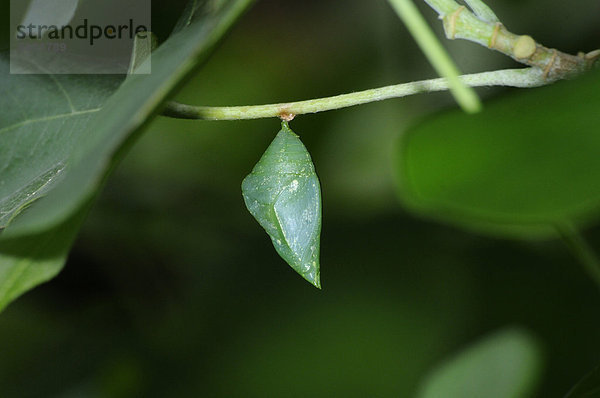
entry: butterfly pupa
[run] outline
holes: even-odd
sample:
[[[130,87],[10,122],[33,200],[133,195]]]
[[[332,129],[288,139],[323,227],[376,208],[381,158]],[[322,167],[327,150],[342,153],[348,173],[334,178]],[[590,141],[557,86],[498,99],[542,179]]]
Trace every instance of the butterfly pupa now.
[[[321,288],[319,255],[320,247],[321,217],[321,199],[320,184],[309,153],[299,138],[284,121],[281,129],[252,171],[242,182],[242,195],[249,211],[269,235],[278,254],[298,273],[317,288]]]

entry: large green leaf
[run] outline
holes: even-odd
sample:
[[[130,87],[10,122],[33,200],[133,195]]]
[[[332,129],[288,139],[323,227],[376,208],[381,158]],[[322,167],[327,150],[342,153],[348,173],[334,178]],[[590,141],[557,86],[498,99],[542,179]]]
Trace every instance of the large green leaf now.
[[[195,20],[189,27],[174,35],[152,54],[152,75],[131,75],[105,103],[99,111],[93,113],[89,122],[77,129],[77,136],[69,138],[76,141],[62,172],[63,176],[44,199],[37,202],[17,219],[8,233],[17,234],[36,232],[60,222],[70,215],[84,201],[92,195],[104,177],[104,173],[121,146],[142,126],[180,82],[190,74],[200,62],[204,61],[213,47],[241,12],[250,4],[251,0],[232,0],[222,3],[220,8],[211,8],[211,13],[205,13],[203,19]],[[62,141],[63,136],[54,131],[46,133],[43,125],[39,126],[38,135],[45,138],[54,135],[56,141]],[[16,98],[12,106],[2,112],[18,113],[23,107],[23,102]],[[30,180],[22,180],[19,185],[24,186],[30,184]],[[19,146],[20,142],[13,144]]]
[[[590,222],[600,206],[600,116],[600,74],[595,72],[574,80],[503,97],[488,104],[480,114],[468,115],[454,111],[432,116],[406,133],[401,142],[397,164],[401,198],[413,209],[428,216],[466,226],[497,232],[545,236],[553,230],[552,224],[566,222]]]
[[[0,302],[4,305],[21,293],[55,274],[64,261],[71,239],[48,239],[54,229],[64,225],[61,236],[74,236],[78,228],[78,223],[67,223],[68,219],[78,212],[95,194],[118,158],[164,101],[199,64],[207,58],[211,50],[240,14],[251,4],[252,0],[227,0],[218,3],[204,2],[207,8],[200,18],[194,18],[188,26],[167,40],[152,56],[152,75],[131,75],[119,86],[119,78],[94,76],[8,75],[7,59],[0,59],[0,177],[0,226],[5,229],[0,237],[0,286],[17,286],[9,288],[0,288]],[[28,261],[28,272],[22,274],[17,285],[9,280],[15,276],[12,268]],[[48,246],[52,245],[52,264],[46,263]],[[31,253],[44,253],[41,259]]]
[[[417,396],[421,398],[520,398],[530,397],[537,383],[541,367],[540,352],[534,340],[525,332],[518,330],[507,330],[486,338],[468,348],[434,370],[425,381]]]
[[[0,228],[5,228],[22,209],[51,190],[61,181],[70,164],[70,159],[79,151],[80,141],[85,141],[84,131],[91,123],[92,116],[100,111],[102,105],[117,87],[122,79],[109,76],[84,76],[74,77],[62,75],[9,75],[8,57],[0,57],[0,92],[4,93],[0,98]]]

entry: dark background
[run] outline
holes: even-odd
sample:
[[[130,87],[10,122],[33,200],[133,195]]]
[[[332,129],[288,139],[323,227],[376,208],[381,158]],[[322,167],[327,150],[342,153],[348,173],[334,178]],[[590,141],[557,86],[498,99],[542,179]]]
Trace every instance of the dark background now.
[[[437,93],[297,118],[291,125],[311,152],[323,190],[322,292],[307,284],[278,257],[266,235],[245,209],[239,186],[280,127],[276,120],[224,122],[182,121],[158,117],[113,175],[83,229],[60,277],[17,300],[0,317],[0,397],[403,397],[412,395],[428,370],[479,337],[511,325],[531,331],[543,348],[545,365],[538,397],[561,397],[585,373],[600,362],[600,297],[598,290],[560,241],[524,242],[481,236],[413,215],[402,208],[394,190],[392,153],[402,132],[422,117],[455,104],[448,93]],[[436,76],[386,1],[261,1],[242,19],[205,67],[184,88],[177,98],[192,104],[239,105],[307,99]],[[550,1],[496,0],[488,2],[511,31],[530,34],[543,43],[571,53],[593,50],[600,42],[598,1]],[[464,73],[515,66],[512,60],[471,43],[443,41]],[[181,10],[184,1],[153,2],[153,29],[164,41]],[[441,26],[432,10],[419,6],[442,38]],[[593,244],[600,247],[600,227],[585,231]],[[484,89],[479,93],[486,98],[515,90]]]

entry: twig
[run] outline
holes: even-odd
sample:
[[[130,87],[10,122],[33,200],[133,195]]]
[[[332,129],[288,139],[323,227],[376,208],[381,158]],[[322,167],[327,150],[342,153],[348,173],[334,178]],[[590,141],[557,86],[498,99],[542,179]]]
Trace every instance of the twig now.
[[[295,102],[247,106],[231,106],[223,107],[195,106],[171,102],[167,103],[163,116],[186,119],[225,120],[233,120],[254,119],[275,117],[286,118],[297,115],[320,112],[349,107],[367,103],[402,97],[427,92],[445,91],[449,88],[448,80],[441,78],[432,79],[389,86],[330,97]],[[525,68],[521,69],[511,69],[465,75],[460,77],[461,81],[470,87],[493,86],[507,86],[527,88],[540,86],[548,83],[543,76],[543,72],[535,68]]]

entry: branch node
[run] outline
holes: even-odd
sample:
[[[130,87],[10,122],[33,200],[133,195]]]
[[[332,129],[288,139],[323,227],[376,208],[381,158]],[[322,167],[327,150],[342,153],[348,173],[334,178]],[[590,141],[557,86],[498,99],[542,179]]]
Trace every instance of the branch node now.
[[[488,48],[495,48],[496,44],[496,42],[500,28],[502,27],[502,23],[500,22],[496,22],[494,26],[493,32],[488,43]]]
[[[447,38],[451,40],[455,39],[456,29],[456,22],[459,15],[467,8],[464,6],[460,6],[452,13],[444,17],[443,20],[445,23],[445,29]]]
[[[543,75],[544,80],[546,80],[548,77],[556,60],[558,53],[559,52],[555,49],[553,49],[552,57],[551,58],[548,64],[544,70]]]

